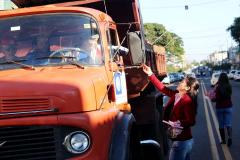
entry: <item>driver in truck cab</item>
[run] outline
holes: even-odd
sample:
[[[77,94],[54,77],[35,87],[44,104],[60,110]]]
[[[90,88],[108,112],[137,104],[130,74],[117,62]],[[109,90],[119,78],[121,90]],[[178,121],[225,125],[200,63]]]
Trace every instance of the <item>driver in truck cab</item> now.
[[[50,47],[49,40],[47,36],[41,36],[37,37],[35,41],[33,43],[33,48],[31,52],[30,53],[30,54],[34,54],[34,57],[45,57],[49,56],[50,52]]]
[[[85,51],[87,55],[85,57],[82,61],[90,64],[101,64],[102,62],[102,55],[101,48],[99,44],[99,35],[97,34],[90,36],[88,39],[83,41],[80,47],[83,51],[84,53]],[[80,59],[82,59],[81,57]]]
[[[32,44],[33,48],[28,54],[26,58],[30,64],[42,64],[47,63],[47,57],[49,57],[50,53],[50,46],[49,39],[48,37],[44,35],[45,36],[40,36],[36,37],[36,38],[33,42]]]

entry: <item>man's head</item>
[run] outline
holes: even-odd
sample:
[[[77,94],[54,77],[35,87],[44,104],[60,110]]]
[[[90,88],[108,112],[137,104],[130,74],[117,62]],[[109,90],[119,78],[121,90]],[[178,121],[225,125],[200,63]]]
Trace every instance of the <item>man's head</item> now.
[[[96,47],[98,42],[99,36],[100,35],[95,35],[88,37],[88,39],[81,40],[82,44],[81,42],[80,49],[81,47],[84,51],[88,51],[90,53],[93,47]]]
[[[93,35],[89,38],[88,42],[89,40],[90,44],[97,44],[98,43],[99,35],[97,34]]]
[[[49,50],[49,42],[48,37],[44,36],[39,36],[38,38],[37,36],[36,43],[36,49],[38,50],[45,51]]]

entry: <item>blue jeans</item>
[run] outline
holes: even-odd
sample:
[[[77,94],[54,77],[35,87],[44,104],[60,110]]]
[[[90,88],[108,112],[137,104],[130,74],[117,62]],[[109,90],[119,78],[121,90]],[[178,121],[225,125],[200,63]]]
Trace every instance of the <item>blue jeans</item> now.
[[[169,160],[190,160],[190,154],[192,149],[193,143],[193,139],[189,139],[191,140],[181,141],[173,141],[170,151]]]
[[[216,112],[219,124],[219,128],[221,129],[225,127],[231,127],[232,125],[232,114],[233,110],[232,112],[232,107],[228,108],[224,108],[216,109]]]

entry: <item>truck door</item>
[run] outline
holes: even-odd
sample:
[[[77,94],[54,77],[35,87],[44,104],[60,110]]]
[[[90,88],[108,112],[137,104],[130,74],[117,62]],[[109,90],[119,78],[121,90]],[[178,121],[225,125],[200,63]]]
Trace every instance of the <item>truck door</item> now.
[[[115,89],[115,100],[116,104],[127,103],[127,94],[126,79],[124,70],[120,70],[122,71],[117,71],[113,72],[113,81]],[[117,63],[119,68],[120,66],[121,68],[122,63],[119,56],[120,52],[121,52],[119,48],[119,43],[116,29],[112,28],[109,28],[107,32],[108,36],[108,46],[110,54],[110,58],[113,63]]]

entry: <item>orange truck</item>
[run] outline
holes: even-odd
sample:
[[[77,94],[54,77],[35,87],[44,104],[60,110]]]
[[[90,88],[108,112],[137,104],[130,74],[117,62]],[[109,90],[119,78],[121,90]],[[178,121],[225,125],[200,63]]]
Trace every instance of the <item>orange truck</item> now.
[[[11,0],[19,8],[11,10],[0,11],[0,159],[29,160],[107,160],[160,159],[166,149],[165,138],[161,121],[162,97],[149,82],[141,67],[142,62],[150,65],[155,73],[160,79],[164,77],[166,70],[164,48],[152,46],[145,41],[144,33],[138,0],[111,0],[107,1],[97,0]]]

